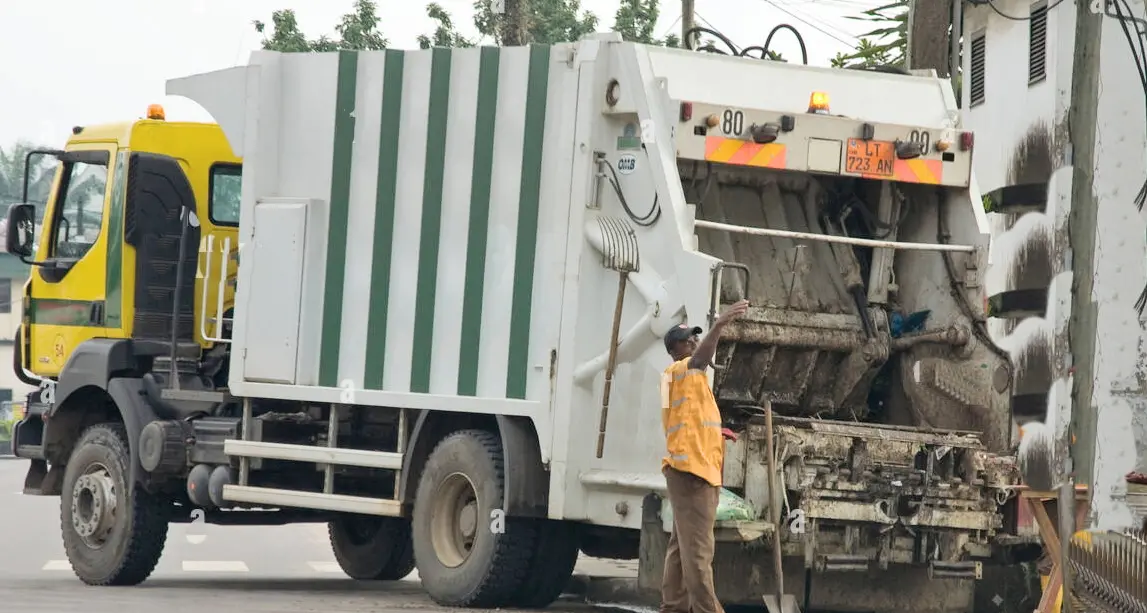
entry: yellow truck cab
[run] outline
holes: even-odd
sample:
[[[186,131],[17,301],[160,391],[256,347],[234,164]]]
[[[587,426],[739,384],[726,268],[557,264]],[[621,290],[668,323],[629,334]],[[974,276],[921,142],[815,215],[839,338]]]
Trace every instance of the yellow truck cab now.
[[[62,469],[81,430],[94,418],[91,406],[113,406],[115,391],[109,383],[118,373],[143,372],[181,373],[174,387],[195,389],[194,378],[225,381],[227,361],[221,358],[213,371],[201,369],[202,359],[228,330],[225,322],[196,317],[196,304],[216,304],[223,286],[225,306],[233,301],[234,284],[220,282],[219,256],[207,271],[208,250],[219,251],[225,242],[236,247],[242,168],[218,124],[167,122],[162,106],[150,105],[145,119],[124,123],[75,127],[63,151],[38,151],[28,155],[50,155],[59,161],[40,229],[34,204],[13,205],[8,211],[6,249],[34,267],[24,293],[24,314],[17,341],[17,375],[40,388],[13,438],[15,454],[32,460],[25,492],[58,495],[62,474],[44,481],[48,464]],[[148,385],[169,388],[174,377],[157,375],[148,378]],[[126,423],[132,447],[139,431]],[[228,273],[234,275],[238,259],[230,258]]]

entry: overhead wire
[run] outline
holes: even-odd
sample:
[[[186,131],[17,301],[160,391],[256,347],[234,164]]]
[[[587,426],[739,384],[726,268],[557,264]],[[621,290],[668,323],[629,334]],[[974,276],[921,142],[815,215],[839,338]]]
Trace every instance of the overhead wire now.
[[[1006,19],[1014,21],[1031,21],[1031,15],[1025,16],[1014,16],[1005,13],[998,8],[993,0],[973,0],[971,4],[986,4],[998,15]],[[1046,7],[1045,12],[1053,9],[1064,2],[1064,0],[1057,0]]]

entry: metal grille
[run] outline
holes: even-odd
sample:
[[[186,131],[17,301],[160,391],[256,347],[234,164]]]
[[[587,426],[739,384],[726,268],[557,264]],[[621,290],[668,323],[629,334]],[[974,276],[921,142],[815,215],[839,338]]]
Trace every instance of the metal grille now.
[[[971,44],[970,75],[970,106],[976,106],[985,102],[985,79],[986,45],[985,33],[981,32],[973,37]]]
[[[1122,533],[1090,533],[1090,542],[1079,538],[1072,538],[1070,544],[1070,558],[1073,571],[1073,601],[1083,606],[1075,609],[1093,613],[1147,613],[1147,543],[1144,532]]]
[[[1046,77],[1047,33],[1047,3],[1042,1],[1031,7],[1029,23],[1029,85],[1035,84],[1044,81]]]

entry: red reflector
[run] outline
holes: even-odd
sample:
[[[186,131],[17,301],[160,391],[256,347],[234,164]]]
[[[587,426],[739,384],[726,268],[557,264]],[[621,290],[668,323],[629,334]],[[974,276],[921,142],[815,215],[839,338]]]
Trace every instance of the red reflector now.
[[[682,102],[680,105],[680,121],[687,121],[691,120],[693,111],[693,106],[691,102]]]
[[[963,132],[960,136],[960,150],[965,151],[972,149],[974,142],[974,133],[970,132]]]

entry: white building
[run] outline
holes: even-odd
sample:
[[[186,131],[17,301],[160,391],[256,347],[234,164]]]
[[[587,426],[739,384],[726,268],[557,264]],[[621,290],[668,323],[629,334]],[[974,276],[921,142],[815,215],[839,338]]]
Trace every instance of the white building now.
[[[24,264],[16,257],[6,253],[0,253],[0,402],[10,400],[24,401],[26,394],[35,389],[19,381],[14,373],[13,366],[14,340],[22,318],[23,288],[29,274],[29,266]]]
[[[1046,205],[1036,212],[991,215],[994,235],[992,261],[985,283],[989,295],[1015,290],[1046,288],[1046,317],[1030,317],[1019,323],[992,321],[993,335],[1018,361],[1017,393],[1031,406],[1042,403],[1049,413],[1049,422],[1061,426],[1070,420],[1072,376],[1067,330],[1070,315],[1072,278],[1068,228],[1074,174],[1067,125],[1071,99],[1077,10],[1120,11],[1144,21],[1143,0],[1039,0],[982,0],[964,3],[962,87],[962,124],[975,132],[974,166],[980,190],[986,195],[1002,187],[1029,184],[1045,185]],[[1135,21],[1104,15],[1099,49],[1098,110],[1095,126],[1072,126],[1072,130],[1095,130],[1096,144],[1093,193],[1098,200],[1098,232],[1092,277],[1098,312],[1093,379],[1093,406],[1099,417],[1092,505],[1099,526],[1120,526],[1131,522],[1123,501],[1126,473],[1147,465],[1147,333],[1135,305],[1147,277],[1144,215],[1135,202],[1147,179],[1146,87],[1134,61],[1145,42],[1137,38]],[[1130,29],[1130,42],[1122,26]]]

